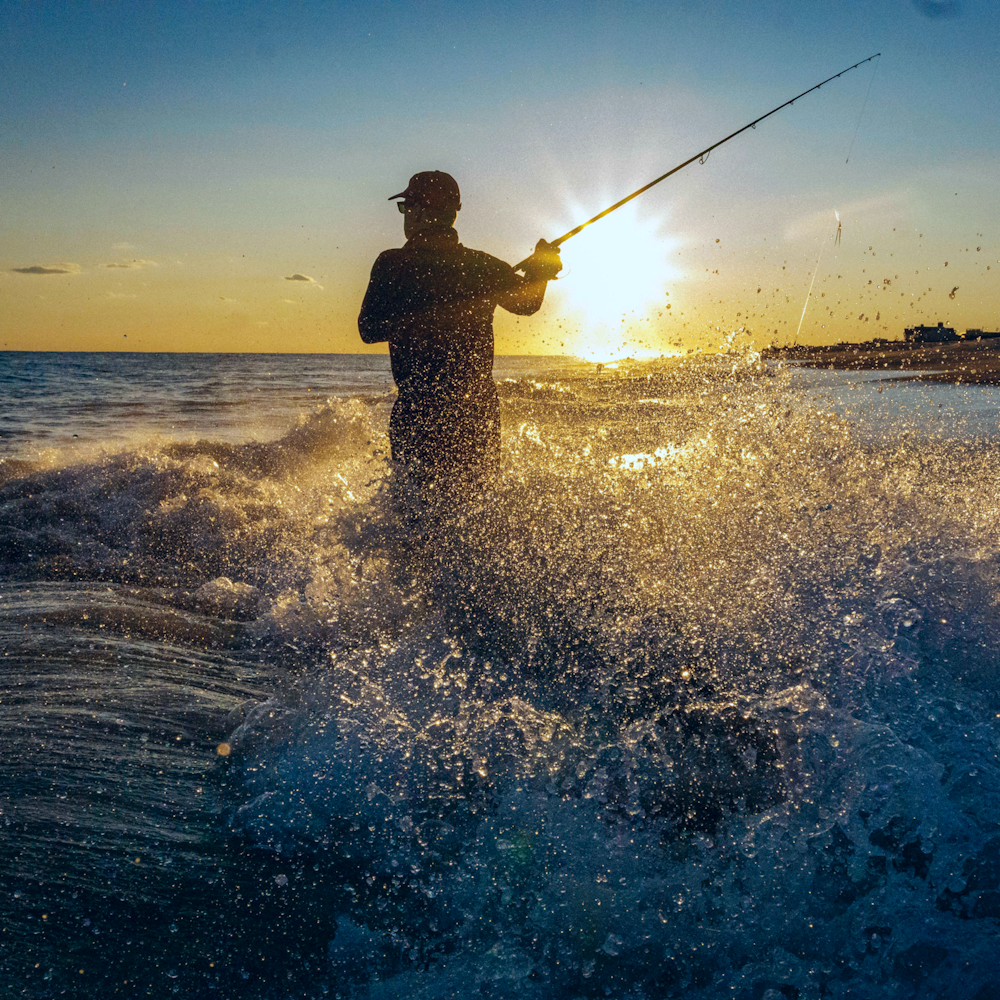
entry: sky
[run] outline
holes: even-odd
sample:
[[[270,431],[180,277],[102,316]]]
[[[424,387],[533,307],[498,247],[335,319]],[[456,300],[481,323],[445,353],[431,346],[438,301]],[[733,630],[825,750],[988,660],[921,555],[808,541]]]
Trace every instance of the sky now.
[[[463,243],[513,262],[700,150],[810,86],[877,51],[881,56],[773,116],[564,244],[564,270],[536,317],[496,316],[497,353],[570,354],[597,358],[709,349],[725,345],[901,338],[904,326],[941,321],[961,329],[1000,327],[1000,87],[1000,21],[995,0],[600,2],[243,2],[53,3],[0,1],[0,177],[0,350],[360,352],[356,316],[375,256],[403,242],[401,218],[388,200],[417,170],[446,169],[461,185],[463,206],[456,225]]]

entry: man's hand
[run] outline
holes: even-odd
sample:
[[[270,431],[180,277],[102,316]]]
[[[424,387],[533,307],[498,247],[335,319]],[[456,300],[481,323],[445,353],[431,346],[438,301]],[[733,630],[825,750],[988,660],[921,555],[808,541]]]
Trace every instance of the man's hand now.
[[[562,269],[559,247],[542,239],[538,241],[534,252],[524,265],[525,276],[532,281],[548,281],[554,279]]]

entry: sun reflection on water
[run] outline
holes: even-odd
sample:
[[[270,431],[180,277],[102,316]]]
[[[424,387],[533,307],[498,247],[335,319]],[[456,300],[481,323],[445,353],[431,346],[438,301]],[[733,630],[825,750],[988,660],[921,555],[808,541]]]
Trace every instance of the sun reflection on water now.
[[[708,438],[703,438],[681,445],[670,443],[656,448],[651,452],[624,453],[608,459],[608,465],[612,468],[624,471],[640,472],[649,469],[671,465],[693,457],[697,452],[702,451],[709,445]]]

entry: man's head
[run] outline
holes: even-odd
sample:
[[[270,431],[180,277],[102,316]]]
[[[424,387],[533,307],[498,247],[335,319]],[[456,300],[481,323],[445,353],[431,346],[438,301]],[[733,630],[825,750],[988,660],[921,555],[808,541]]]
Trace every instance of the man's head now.
[[[404,233],[408,238],[422,229],[434,226],[452,226],[461,207],[460,191],[456,181],[449,174],[439,171],[424,171],[412,176],[406,189],[398,194],[391,196],[389,200],[399,200],[399,207],[404,216]]]

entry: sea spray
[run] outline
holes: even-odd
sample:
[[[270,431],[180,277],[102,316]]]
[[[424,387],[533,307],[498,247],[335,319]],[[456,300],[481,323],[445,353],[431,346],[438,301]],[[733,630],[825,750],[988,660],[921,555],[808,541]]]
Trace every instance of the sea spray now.
[[[344,534],[357,559],[377,565],[372,588],[392,584],[395,603],[409,609],[374,644],[341,651],[301,681],[285,735],[247,752],[250,799],[235,816],[236,826],[280,852],[322,852],[355,888],[346,926],[367,928],[382,944],[352,989],[360,995],[426,996],[552,992],[568,996],[638,988],[648,995],[756,995],[762,985],[797,996],[857,994],[860,980],[908,997],[916,986],[953,990],[954,962],[969,970],[970,997],[988,980],[991,929],[970,933],[971,908],[941,893],[965,871],[991,871],[995,762],[990,651],[967,640],[995,629],[994,456],[988,445],[940,444],[909,436],[864,446],[845,421],[790,401],[775,376],[704,363],[687,368],[679,386],[654,369],[601,379],[510,387],[507,427],[515,474],[467,510],[400,511],[389,499],[368,509],[365,531]],[[979,733],[956,735],[933,711],[942,698],[960,703]],[[946,762],[956,753],[977,763],[958,765],[976,792],[957,793]],[[357,597],[370,608],[375,595],[362,583]],[[398,538],[409,517],[419,537]],[[560,418],[571,399],[576,426]],[[970,504],[970,481],[987,491]]]
[[[500,483],[465,499],[416,497],[385,467],[386,400],[333,401],[272,445],[171,445],[124,451],[93,463],[38,471],[0,486],[7,579],[102,579],[207,629],[228,655],[272,672],[272,692],[237,711],[208,778],[226,799],[219,836],[239,862],[219,878],[251,896],[262,923],[221,950],[246,995],[275,996],[289,973],[304,994],[367,997],[799,996],[986,997],[996,986],[994,947],[1000,913],[997,740],[997,457],[993,441],[933,437],[920,422],[875,434],[796,392],[786,371],[740,353],[716,358],[569,367],[502,382],[505,468]],[[209,989],[193,960],[177,973],[190,996]],[[259,973],[244,956],[269,937],[278,942]],[[253,606],[222,600],[239,587],[256,588]]]

